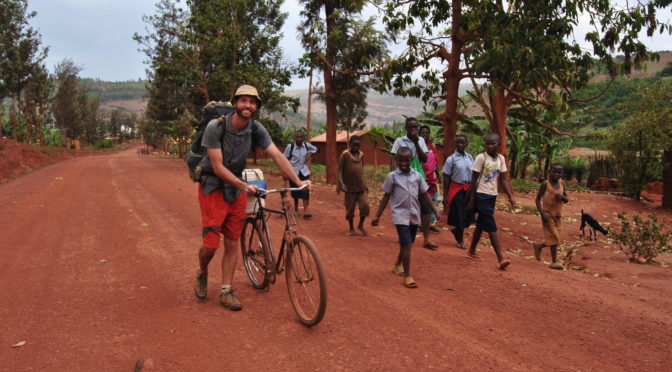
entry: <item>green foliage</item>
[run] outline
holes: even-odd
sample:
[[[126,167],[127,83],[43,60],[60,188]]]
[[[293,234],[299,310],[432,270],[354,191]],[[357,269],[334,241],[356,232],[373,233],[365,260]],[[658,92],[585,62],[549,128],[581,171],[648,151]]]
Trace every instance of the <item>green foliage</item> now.
[[[279,43],[287,14],[280,11],[280,2],[250,2],[241,0],[187,1],[184,8],[175,0],[159,0],[156,5],[156,14],[142,17],[148,25],[149,34],[145,35],[135,34],[133,38],[140,44],[147,57],[151,72],[150,102],[157,106],[165,105],[177,114],[187,110],[195,112],[207,102],[214,99],[230,100],[239,85],[248,84],[257,87],[264,102],[263,109],[269,112],[280,111],[290,107],[296,109],[298,101],[283,94],[284,87],[290,84],[292,71],[285,63]],[[160,110],[148,110],[149,118],[165,122]]]
[[[587,172],[589,168],[589,163],[584,159],[578,156],[574,157],[567,157],[560,159],[559,163],[563,165],[565,177],[564,178],[570,181],[576,175],[577,182],[581,183],[583,177]]]
[[[513,189],[517,192],[529,193],[536,192],[539,188],[539,183],[532,180],[520,178],[512,178],[511,181]]]
[[[621,181],[627,194],[639,200],[643,186],[648,183],[659,179],[662,173],[662,166],[661,151],[672,148],[672,112],[669,108],[669,104],[672,100],[672,80],[662,80],[649,88],[641,89],[638,93],[640,100],[634,114],[620,124],[617,129],[609,137],[607,142],[609,148],[615,156],[619,165],[624,171]]]
[[[95,148],[98,149],[106,149],[115,147],[113,141],[110,139],[99,139],[95,144]]]
[[[672,246],[668,245],[669,241],[672,236],[672,230],[665,231],[664,227],[666,221],[664,219],[659,225],[657,216],[654,214],[650,214],[647,219],[643,219],[637,214],[632,214],[632,221],[629,220],[626,213],[618,213],[618,217],[620,228],[608,230],[615,242],[621,246],[621,250],[625,252],[630,260],[635,262],[646,263],[651,262],[659,253],[672,252]]]
[[[101,103],[118,100],[124,100],[143,99],[147,97],[149,93],[146,87],[147,81],[139,81],[111,82],[102,81],[98,79],[90,79],[86,78],[81,80],[81,83],[91,95],[96,97]]]
[[[284,134],[282,129],[278,123],[274,119],[266,117],[262,117],[257,119],[264,127],[269,133],[273,142],[277,146],[284,146],[287,142]]]

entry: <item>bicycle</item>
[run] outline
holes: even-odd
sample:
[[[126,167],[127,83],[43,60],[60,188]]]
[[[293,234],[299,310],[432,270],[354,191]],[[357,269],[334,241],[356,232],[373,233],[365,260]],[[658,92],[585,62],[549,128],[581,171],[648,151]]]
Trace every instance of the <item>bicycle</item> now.
[[[326,280],[321,259],[313,242],[307,237],[298,233],[300,227],[287,193],[291,191],[304,190],[305,185],[299,188],[282,188],[269,190],[259,189],[255,196],[256,213],[252,218],[247,216],[241,237],[241,246],[244,265],[248,276],[254,288],[258,290],[268,290],[270,284],[275,284],[278,275],[285,271],[286,282],[291,303],[300,321],[307,326],[313,326],[319,323],[325,315],[327,300]],[[268,223],[268,219],[273,213],[285,216],[285,227],[277,261],[273,249]],[[282,202],[282,210],[267,208],[261,204],[261,199],[272,193],[280,193]]]

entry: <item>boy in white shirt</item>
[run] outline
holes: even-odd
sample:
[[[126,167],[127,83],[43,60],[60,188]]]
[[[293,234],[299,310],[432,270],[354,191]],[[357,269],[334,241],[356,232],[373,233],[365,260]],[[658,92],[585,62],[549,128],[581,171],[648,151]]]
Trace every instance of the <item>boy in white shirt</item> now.
[[[498,193],[498,178],[508,171],[506,161],[503,156],[497,153],[497,149],[500,138],[498,134],[492,133],[485,138],[485,152],[478,155],[475,159],[472,168],[472,186],[469,193],[468,209],[477,214],[476,226],[467,257],[476,261],[481,261],[481,257],[476,252],[476,247],[483,231],[487,232],[499,263],[499,269],[504,270],[512,262],[507,258],[502,257],[501,246],[497,234],[497,228],[494,217],[495,204]],[[501,183],[513,209],[517,206],[507,182]]]

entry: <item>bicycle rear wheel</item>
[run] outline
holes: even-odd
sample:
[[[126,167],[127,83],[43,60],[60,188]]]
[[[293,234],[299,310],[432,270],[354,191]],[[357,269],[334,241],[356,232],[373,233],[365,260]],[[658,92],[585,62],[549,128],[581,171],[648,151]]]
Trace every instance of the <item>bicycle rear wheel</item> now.
[[[262,290],[267,288],[269,284],[269,280],[267,274],[268,268],[272,267],[272,260],[268,254],[268,250],[259,225],[256,219],[248,218],[244,227],[240,238],[243,262],[248,276],[254,288],[258,290]]]
[[[311,240],[303,236],[296,236],[288,247],[286,259],[286,280],[290,299],[294,309],[300,321],[306,325],[311,326],[318,324],[322,319],[326,311],[327,299],[327,291],[326,280],[321,260],[315,247]]]

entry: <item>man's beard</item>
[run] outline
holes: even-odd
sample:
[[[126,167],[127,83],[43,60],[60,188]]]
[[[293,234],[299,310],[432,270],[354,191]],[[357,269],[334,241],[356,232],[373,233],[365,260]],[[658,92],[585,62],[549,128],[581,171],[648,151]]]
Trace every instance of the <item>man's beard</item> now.
[[[247,109],[242,109],[236,108],[236,113],[239,117],[244,118],[252,118],[255,113],[254,111]],[[243,113],[243,111],[247,111],[251,113],[250,114],[249,116],[245,116]]]

